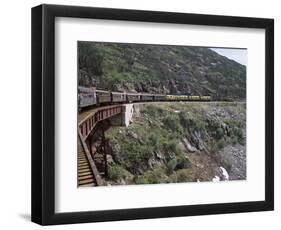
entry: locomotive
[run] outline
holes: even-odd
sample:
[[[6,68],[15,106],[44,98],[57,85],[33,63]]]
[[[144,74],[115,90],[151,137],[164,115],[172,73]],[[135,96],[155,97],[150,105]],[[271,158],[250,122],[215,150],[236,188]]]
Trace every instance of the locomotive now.
[[[210,96],[204,96],[182,95],[170,95],[160,94],[138,93],[132,93],[114,92],[101,90],[97,90],[94,88],[90,88],[79,86],[78,89],[78,105],[80,110],[83,108],[90,106],[101,105],[120,103],[146,102],[153,101],[208,101],[212,100]]]

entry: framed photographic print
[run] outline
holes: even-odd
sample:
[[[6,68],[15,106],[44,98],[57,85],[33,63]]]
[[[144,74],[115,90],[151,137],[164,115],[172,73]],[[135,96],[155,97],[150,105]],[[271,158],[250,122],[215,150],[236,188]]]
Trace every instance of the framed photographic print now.
[[[269,19],[192,14],[53,5],[40,5],[32,9],[32,221],[44,225],[199,215],[273,210],[274,204],[274,62],[274,21]]]

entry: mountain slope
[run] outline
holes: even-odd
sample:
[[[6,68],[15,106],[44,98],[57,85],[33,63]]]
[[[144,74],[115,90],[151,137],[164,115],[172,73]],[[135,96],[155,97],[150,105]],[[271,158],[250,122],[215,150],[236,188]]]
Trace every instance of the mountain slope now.
[[[79,84],[86,86],[95,86],[99,89],[130,92],[142,92],[172,94],[199,95],[210,95],[215,98],[225,98],[239,100],[245,100],[246,94],[246,67],[232,60],[226,58],[207,48],[198,47],[134,44],[109,43],[93,42],[78,42],[79,76]]]

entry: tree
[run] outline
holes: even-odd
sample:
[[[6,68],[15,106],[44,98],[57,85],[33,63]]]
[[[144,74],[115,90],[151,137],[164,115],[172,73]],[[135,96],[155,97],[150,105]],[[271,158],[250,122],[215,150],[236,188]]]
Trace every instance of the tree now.
[[[93,75],[101,76],[102,75],[103,65],[104,56],[102,51],[96,47],[92,46],[90,43],[86,43],[82,42],[84,43],[78,43],[79,66],[79,69],[82,69]]]

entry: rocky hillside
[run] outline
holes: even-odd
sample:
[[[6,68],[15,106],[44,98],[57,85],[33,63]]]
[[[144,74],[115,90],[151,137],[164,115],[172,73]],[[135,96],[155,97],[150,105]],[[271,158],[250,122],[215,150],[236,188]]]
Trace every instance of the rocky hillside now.
[[[245,103],[182,103],[159,103],[135,105],[135,111],[132,123],[127,127],[113,127],[106,132],[106,136],[112,148],[112,155],[108,155],[109,169],[108,177],[106,180],[108,184],[143,184],[164,183],[187,182],[205,181],[234,180],[246,179],[246,107]]]
[[[95,86],[100,89],[130,92],[143,92],[173,94],[198,95],[210,95],[216,98],[225,98],[237,100],[244,100],[246,95],[246,67],[236,62],[226,58],[207,48],[178,46],[145,45],[139,44],[104,43],[88,42],[78,42],[79,84],[85,86]]]

